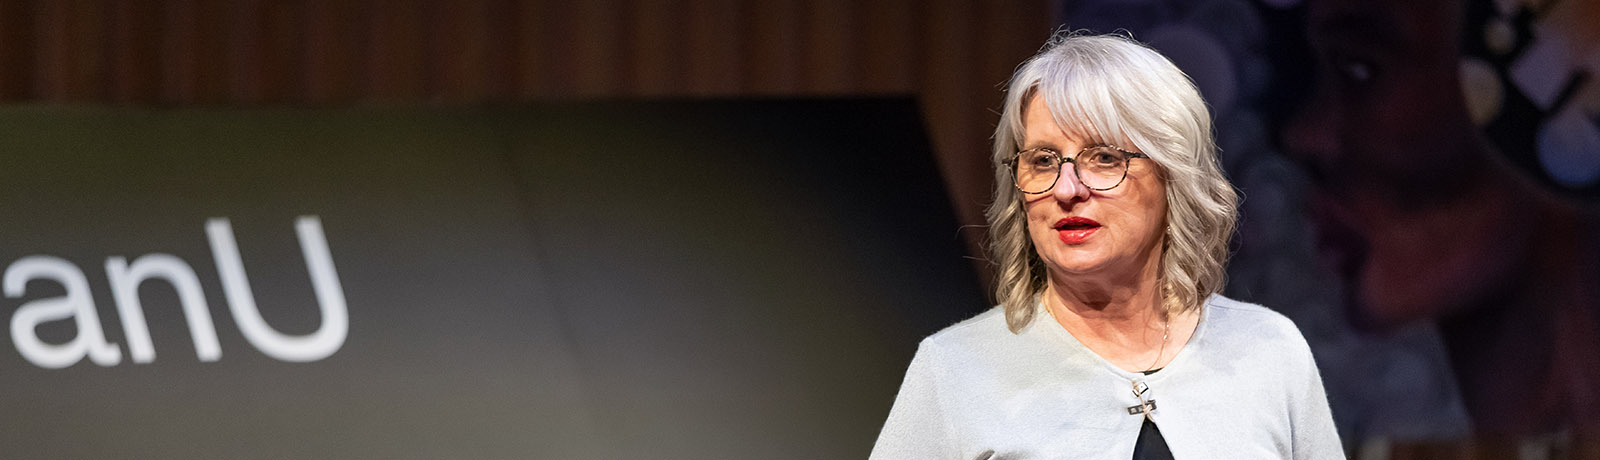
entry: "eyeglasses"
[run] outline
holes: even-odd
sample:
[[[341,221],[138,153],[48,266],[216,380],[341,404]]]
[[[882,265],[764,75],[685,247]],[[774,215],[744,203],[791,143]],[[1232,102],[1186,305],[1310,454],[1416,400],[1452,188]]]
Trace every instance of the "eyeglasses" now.
[[[1104,191],[1117,187],[1125,178],[1131,158],[1149,158],[1145,154],[1107,145],[1093,145],[1080,150],[1074,157],[1068,158],[1059,152],[1043,147],[1020,151],[1005,163],[1010,167],[1017,189],[1028,194],[1041,194],[1053,189],[1060,176],[1060,171],[1065,163],[1075,164],[1074,172],[1081,184],[1093,190]]]

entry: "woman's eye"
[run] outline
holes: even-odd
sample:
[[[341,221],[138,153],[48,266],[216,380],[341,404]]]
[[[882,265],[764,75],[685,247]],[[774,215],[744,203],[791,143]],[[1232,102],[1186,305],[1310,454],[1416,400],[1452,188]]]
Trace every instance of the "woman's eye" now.
[[[1057,166],[1057,159],[1055,155],[1041,152],[1040,153],[1036,153],[1029,158],[1028,163],[1037,168],[1049,168]]]
[[[1091,152],[1091,156],[1089,158],[1089,162],[1094,165],[1101,166],[1109,166],[1114,165],[1119,161],[1120,157],[1110,152],[1101,150],[1101,151]]]

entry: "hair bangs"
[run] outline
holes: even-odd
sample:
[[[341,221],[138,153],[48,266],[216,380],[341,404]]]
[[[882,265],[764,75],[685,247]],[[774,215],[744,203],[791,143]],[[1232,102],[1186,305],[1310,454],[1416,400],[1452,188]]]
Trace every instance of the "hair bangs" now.
[[[1026,135],[1023,112],[1033,97],[1042,97],[1058,128],[1068,136],[1088,145],[1111,145],[1131,150],[1146,148],[1139,133],[1137,115],[1124,108],[1134,105],[1128,101],[1130,88],[1115,83],[1119,80],[1109,73],[1105,66],[1097,65],[1105,56],[1086,56],[1081,54],[1073,56],[1045,55],[1025,63],[1012,86],[1027,89],[1006,106],[1016,112],[1004,117],[1008,122],[1013,143],[1020,148]]]

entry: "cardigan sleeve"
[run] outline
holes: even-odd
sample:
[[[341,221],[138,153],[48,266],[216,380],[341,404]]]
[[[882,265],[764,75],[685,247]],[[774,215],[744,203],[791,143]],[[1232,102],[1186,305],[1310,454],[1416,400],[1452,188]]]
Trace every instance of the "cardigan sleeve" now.
[[[1299,379],[1293,383],[1291,397],[1296,399],[1291,405],[1292,454],[1296,460],[1309,459],[1344,459],[1345,455],[1334,422],[1317,365],[1309,347],[1301,337],[1300,345],[1303,358],[1303,370]]]
[[[937,348],[930,340],[923,340],[909,366],[897,397],[870,455],[870,460],[921,459],[952,459],[958,456],[953,443],[953,436],[939,392],[941,368]]]

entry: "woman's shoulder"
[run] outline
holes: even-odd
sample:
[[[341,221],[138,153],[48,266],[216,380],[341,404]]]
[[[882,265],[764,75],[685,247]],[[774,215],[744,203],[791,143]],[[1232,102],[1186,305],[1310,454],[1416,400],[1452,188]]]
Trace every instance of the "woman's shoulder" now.
[[[1223,323],[1232,326],[1244,326],[1258,328],[1265,328],[1288,329],[1298,331],[1292,320],[1280,313],[1263,305],[1245,302],[1226,297],[1220,294],[1213,294],[1208,300],[1204,308],[1211,310],[1204,319],[1217,323]]]
[[[1277,345],[1288,346],[1284,351],[1295,350],[1309,350],[1299,329],[1289,318],[1280,313],[1262,305],[1235,300],[1216,293],[1208,299],[1203,311],[1203,323],[1205,338],[1208,342],[1256,347]]]
[[[991,342],[1012,335],[1007,326],[1004,307],[996,306],[949,326],[923,339],[924,344],[932,344],[944,347],[963,347]]]
[[[1022,376],[1045,375],[1038,371],[1039,367],[1056,365],[1060,361],[1059,352],[1035,326],[1042,321],[1051,321],[1048,316],[1036,315],[1032,322],[1017,334],[1008,328],[1004,307],[992,307],[972,317],[949,326],[923,339],[918,348],[917,355],[927,365],[937,369],[947,378],[968,385],[978,381],[992,381],[993,376]]]

